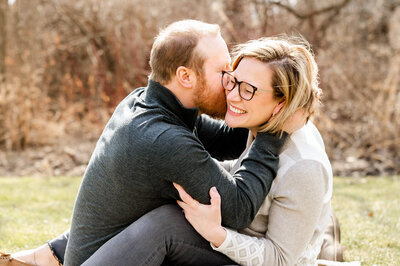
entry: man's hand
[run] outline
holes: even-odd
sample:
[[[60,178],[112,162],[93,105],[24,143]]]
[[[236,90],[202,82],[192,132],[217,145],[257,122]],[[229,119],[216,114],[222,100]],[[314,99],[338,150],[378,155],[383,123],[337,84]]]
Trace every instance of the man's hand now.
[[[309,116],[308,112],[306,112],[304,108],[299,108],[301,109],[296,110],[294,114],[284,123],[282,130],[290,134],[294,132],[304,126]]]
[[[177,201],[178,205],[183,209],[186,218],[196,231],[215,246],[218,247],[223,243],[225,239],[227,234],[226,230],[222,227],[221,222],[222,221],[221,214],[221,198],[215,187],[210,188],[211,205],[202,204],[197,201],[190,196],[180,185],[173,183],[175,187],[178,191],[182,201]]]

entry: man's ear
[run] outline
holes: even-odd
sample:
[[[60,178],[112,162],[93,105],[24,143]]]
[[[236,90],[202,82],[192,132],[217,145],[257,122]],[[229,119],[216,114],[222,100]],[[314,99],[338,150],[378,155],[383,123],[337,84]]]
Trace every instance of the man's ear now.
[[[281,110],[284,106],[286,102],[284,101],[280,102],[274,109],[272,115],[272,117],[276,116]]]
[[[179,66],[176,71],[176,76],[177,80],[183,87],[187,88],[191,88],[195,85],[196,81],[196,76],[195,76],[193,71],[190,69],[184,66]]]

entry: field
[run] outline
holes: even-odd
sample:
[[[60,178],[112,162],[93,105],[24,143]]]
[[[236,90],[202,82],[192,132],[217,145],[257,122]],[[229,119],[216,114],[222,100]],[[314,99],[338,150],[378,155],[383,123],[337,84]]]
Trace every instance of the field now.
[[[334,178],[334,190],[333,205],[340,222],[342,234],[342,243],[345,247],[345,260],[350,261],[361,261],[362,265],[399,265],[400,261],[400,199],[399,195],[400,187],[400,177],[377,178],[369,177],[367,178]],[[21,178],[0,178],[0,251],[14,252],[19,250],[33,248],[46,242],[66,230],[69,226],[73,204],[81,179],[68,177],[35,178],[25,177]]]

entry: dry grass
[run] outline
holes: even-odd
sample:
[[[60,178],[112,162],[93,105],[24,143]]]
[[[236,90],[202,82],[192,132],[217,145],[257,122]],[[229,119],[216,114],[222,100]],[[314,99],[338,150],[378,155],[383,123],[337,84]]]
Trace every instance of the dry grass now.
[[[19,149],[32,145],[52,144],[69,133],[69,128],[86,128],[88,124],[95,132],[103,127],[118,102],[133,89],[146,84],[149,67],[147,63],[152,42],[160,27],[178,19],[193,18],[220,24],[223,35],[229,45],[250,39],[282,33],[303,35],[309,40],[314,49],[320,69],[321,85],[324,92],[324,107],[316,122],[324,137],[328,153],[332,161],[335,173],[342,175],[379,175],[399,173],[400,169],[400,70],[400,4],[396,1],[354,0],[332,0],[322,1],[312,0],[284,1],[222,0],[217,3],[210,0],[201,1],[179,0],[164,1],[156,0],[145,1],[133,0],[108,1],[104,0],[66,0],[56,1],[44,0],[37,4],[33,1],[17,0],[8,13],[7,86],[0,88],[0,149]]]
[[[19,79],[15,78],[11,81],[7,82],[7,86],[2,87],[0,91],[0,111],[2,115],[0,117],[0,143],[4,144],[5,148],[9,150],[14,149],[18,150],[23,148],[30,143],[41,143],[41,139],[31,139],[35,134],[39,136],[45,136],[47,130],[44,126],[41,133],[37,123],[37,121],[42,117],[43,121],[43,94],[39,88],[35,86],[37,76],[34,72],[32,75],[31,84],[23,84]]]

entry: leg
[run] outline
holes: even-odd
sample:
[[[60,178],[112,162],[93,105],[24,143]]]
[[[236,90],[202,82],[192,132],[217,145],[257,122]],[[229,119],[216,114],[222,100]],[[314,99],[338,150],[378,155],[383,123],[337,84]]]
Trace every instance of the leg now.
[[[63,233],[63,234],[56,238],[48,242],[48,244],[50,248],[55,259],[61,264],[65,263],[64,262],[64,257],[67,244],[69,236],[69,231],[67,231]]]
[[[229,258],[222,254],[213,250],[208,242],[200,236],[186,220],[180,208],[175,205],[164,205],[150,212],[142,217],[106,243],[89,258],[83,265],[161,265],[164,261],[164,264],[179,265],[214,265],[235,264]]]

